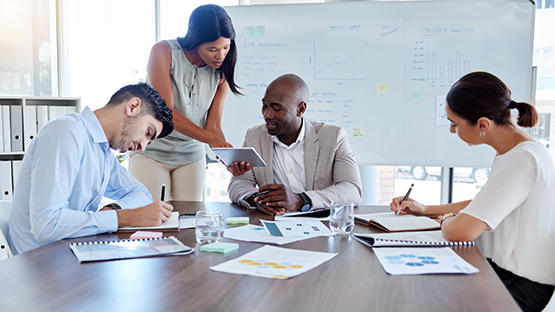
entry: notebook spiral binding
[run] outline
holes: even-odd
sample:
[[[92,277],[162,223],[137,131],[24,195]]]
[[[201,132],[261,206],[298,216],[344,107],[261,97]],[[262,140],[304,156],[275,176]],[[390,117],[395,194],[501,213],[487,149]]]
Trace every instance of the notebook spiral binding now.
[[[388,242],[403,243],[407,243],[425,245],[447,246],[470,246],[475,244],[474,241],[456,242],[433,242],[421,241],[401,240],[397,240],[387,239],[375,238],[376,241]]]
[[[111,241],[100,241],[82,242],[70,243],[70,245],[80,246],[85,245],[106,244],[120,242],[124,242],[143,241],[157,240],[164,239],[168,239],[174,236],[169,236],[171,237],[160,237],[152,238],[132,239],[113,240]]]

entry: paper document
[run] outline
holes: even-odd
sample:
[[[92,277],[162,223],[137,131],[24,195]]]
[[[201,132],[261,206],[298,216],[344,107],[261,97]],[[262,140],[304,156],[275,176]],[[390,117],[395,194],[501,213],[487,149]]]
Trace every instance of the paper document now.
[[[312,238],[314,237],[327,236],[334,235],[322,222],[318,221],[272,221],[260,220],[267,232],[269,234],[273,236],[286,237]]]
[[[266,245],[242,256],[215,266],[209,267],[214,271],[237,274],[241,274],[268,278],[285,279],[299,275],[306,272],[335,257],[337,253],[318,252],[290,249]]]
[[[248,224],[250,225],[243,226],[227,229],[225,229],[224,234],[224,238],[250,242],[267,243],[271,244],[282,245],[291,243],[305,239],[307,238],[302,237],[285,237],[273,236],[267,233],[264,227]]]
[[[179,220],[179,212],[175,211],[172,214],[172,215],[168,221],[162,224],[157,226],[145,227],[132,227],[128,226],[126,227],[118,228],[118,232],[135,231],[142,230],[146,230],[169,231],[179,231],[180,227]]]
[[[458,255],[448,246],[443,248],[386,248],[372,249],[378,258],[382,266],[387,273],[395,275],[437,274],[440,273],[466,274],[471,274],[479,272],[479,270],[467,262]]]

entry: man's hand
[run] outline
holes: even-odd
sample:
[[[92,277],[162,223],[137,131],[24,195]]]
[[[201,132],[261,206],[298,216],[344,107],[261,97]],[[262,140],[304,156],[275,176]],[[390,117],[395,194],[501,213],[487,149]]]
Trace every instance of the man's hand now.
[[[165,202],[159,200],[148,205],[134,209],[125,209],[117,210],[118,220],[118,227],[131,226],[137,227],[142,226],[157,226],[168,221],[172,214],[173,206]]]
[[[263,185],[259,188],[259,192],[268,190],[271,192],[258,196],[255,200],[256,204],[257,202],[257,207],[263,207],[265,211],[264,211],[259,208],[258,209],[266,213],[270,212],[275,211],[293,211],[297,210],[301,208],[303,203],[302,198],[297,194],[293,192],[285,186],[280,184],[266,184],[268,185]],[[269,214],[275,214],[274,212]]]
[[[251,170],[251,166],[250,163],[246,162],[233,162],[231,166],[226,166],[227,170],[234,176],[238,176],[242,175],[248,171]]]

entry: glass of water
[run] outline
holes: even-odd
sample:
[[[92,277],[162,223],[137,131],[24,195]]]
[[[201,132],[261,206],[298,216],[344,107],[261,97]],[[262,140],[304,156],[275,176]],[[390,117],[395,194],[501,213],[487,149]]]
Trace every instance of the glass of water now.
[[[196,241],[201,244],[206,243],[220,242],[223,238],[224,227],[225,229],[223,218],[223,213],[219,211],[199,211],[196,213],[195,228]]]
[[[346,203],[344,204],[333,205],[331,209],[330,218],[329,222],[331,231],[336,234],[349,235],[353,231],[354,227],[354,203]]]

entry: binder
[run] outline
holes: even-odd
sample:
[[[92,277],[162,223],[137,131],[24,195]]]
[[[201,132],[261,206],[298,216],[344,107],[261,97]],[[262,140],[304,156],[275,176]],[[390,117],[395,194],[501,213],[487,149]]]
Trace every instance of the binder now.
[[[11,151],[18,152],[23,151],[23,121],[22,106],[13,105],[10,107],[11,125]]]
[[[20,169],[22,161],[20,160],[13,160],[12,163],[12,178],[13,184],[12,182],[13,189],[15,189],[16,183]]]
[[[3,105],[2,108],[2,114],[3,138],[2,138],[4,145],[4,152],[10,152],[12,151],[11,146],[11,133],[10,112],[10,106],[8,105]]]
[[[352,237],[362,243],[370,247],[438,247],[461,246],[470,246],[474,245],[474,241],[467,241],[451,242],[442,237],[441,229],[436,231],[428,231],[410,232],[392,233],[370,234],[361,234],[353,233]]]
[[[4,152],[3,132],[3,124],[2,109],[0,105],[0,152]]]
[[[36,107],[37,113],[37,133],[48,121],[48,107],[44,105],[39,105]]]
[[[2,200],[5,200],[12,201],[12,189],[13,191],[12,182],[12,172],[11,161],[0,161],[0,171],[1,189],[2,193],[1,196]]]
[[[67,108],[64,106],[58,106],[50,105],[52,106],[48,106],[48,120],[52,120],[58,117],[65,115],[67,112]]]
[[[25,106],[25,113],[24,120],[25,118],[24,127],[24,145],[25,151],[28,151],[32,140],[36,136],[37,130],[37,112],[35,106]]]

